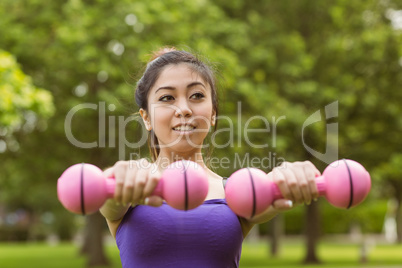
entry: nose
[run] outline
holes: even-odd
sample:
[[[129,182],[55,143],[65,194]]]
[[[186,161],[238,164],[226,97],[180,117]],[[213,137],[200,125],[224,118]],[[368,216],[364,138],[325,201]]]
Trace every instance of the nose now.
[[[175,108],[175,116],[178,117],[190,117],[192,115],[192,111],[186,100],[184,100],[177,104],[177,106]]]

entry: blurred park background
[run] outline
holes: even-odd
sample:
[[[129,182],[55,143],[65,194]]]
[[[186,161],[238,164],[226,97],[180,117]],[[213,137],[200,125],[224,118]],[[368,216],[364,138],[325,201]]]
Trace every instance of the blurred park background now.
[[[344,0],[262,0],[252,1],[166,0],[162,1],[118,0],[113,1],[93,0],[48,1],[44,0],[0,0],[0,267],[46,267],[46,260],[51,268],[50,254],[56,257],[60,267],[99,266],[119,267],[117,250],[109,236],[103,218],[98,214],[84,217],[73,215],[65,210],[57,200],[56,185],[58,177],[70,165],[82,162],[92,163],[102,168],[113,165],[118,159],[129,159],[135,156],[148,157],[147,145],[139,146],[144,128],[131,116],[139,110],[134,101],[134,87],[152,51],[167,45],[194,51],[207,58],[218,71],[221,119],[218,125],[217,144],[226,145],[229,133],[224,129],[233,128],[234,142],[214,150],[213,157],[230,157],[231,168],[217,167],[216,172],[226,177],[235,171],[236,156],[241,156],[244,164],[270,171],[281,158],[287,161],[310,160],[322,171],[327,165],[306,149],[311,148],[324,154],[328,144],[335,145],[336,157],[353,159],[363,164],[372,176],[372,192],[360,206],[349,210],[341,210],[331,207],[323,198],[309,206],[301,206],[255,228],[245,244],[242,267],[294,267],[300,264],[320,264],[326,267],[361,267],[361,263],[371,267],[402,266],[402,137],[402,2],[397,0],[348,1]],[[269,122],[282,117],[276,128],[267,133],[249,132],[247,137],[255,144],[269,144],[261,149],[247,144],[241,131],[247,123],[254,128],[266,128],[261,117],[267,118]],[[318,110],[323,119],[303,128],[304,123]],[[336,104],[337,114],[331,118],[326,117],[325,106]],[[327,129],[329,125],[338,127],[328,140]],[[68,116],[73,114],[71,128],[67,128]],[[81,105],[93,105],[83,109],[76,109]],[[257,159],[266,159],[264,167]],[[71,142],[71,137],[83,144]]]

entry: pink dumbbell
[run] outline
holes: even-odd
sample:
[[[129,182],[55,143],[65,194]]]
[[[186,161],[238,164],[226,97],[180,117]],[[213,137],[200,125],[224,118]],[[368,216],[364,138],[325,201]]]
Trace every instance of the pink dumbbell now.
[[[67,169],[58,180],[57,188],[58,196],[60,201],[66,209],[74,213],[84,215],[96,212],[104,203],[108,198],[113,198],[115,190],[115,182],[114,178],[106,178],[101,169],[93,165],[84,163],[74,165]],[[195,208],[203,203],[208,192],[208,186],[207,175],[203,168],[194,162],[185,160],[172,163],[163,172],[162,177],[154,191],[153,194],[162,197],[171,207],[182,210],[187,210]]]
[[[225,189],[226,199],[229,207],[238,215],[243,217],[250,218],[266,210],[275,200],[283,198],[282,194],[276,184],[271,181],[263,171],[255,168],[244,168],[233,173],[229,178],[226,184]],[[371,180],[369,174],[362,165],[355,161],[343,159],[345,160],[338,160],[332,163],[326,168],[321,176],[316,178],[316,183],[318,190],[320,196],[325,196],[331,205],[336,207],[347,209],[355,206],[359,204],[365,199],[369,192],[371,187]]]

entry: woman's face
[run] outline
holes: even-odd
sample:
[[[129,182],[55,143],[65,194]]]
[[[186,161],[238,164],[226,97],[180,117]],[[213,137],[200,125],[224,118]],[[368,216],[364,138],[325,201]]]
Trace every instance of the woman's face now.
[[[198,73],[192,70],[185,64],[179,64],[177,65],[168,65],[162,72],[150,91],[148,98],[148,111],[140,111],[149,131],[151,127],[158,139],[162,151],[165,148],[178,152],[189,152],[193,150],[199,151],[210,129],[211,125],[215,125],[215,112],[213,108],[211,89],[208,83],[205,82]]]

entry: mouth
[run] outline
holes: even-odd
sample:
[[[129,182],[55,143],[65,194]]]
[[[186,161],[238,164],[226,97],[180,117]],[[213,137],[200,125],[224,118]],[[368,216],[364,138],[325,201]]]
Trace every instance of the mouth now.
[[[188,133],[193,132],[196,127],[192,125],[188,124],[182,124],[184,125],[179,125],[175,127],[172,128],[172,130],[173,130],[180,133]]]

